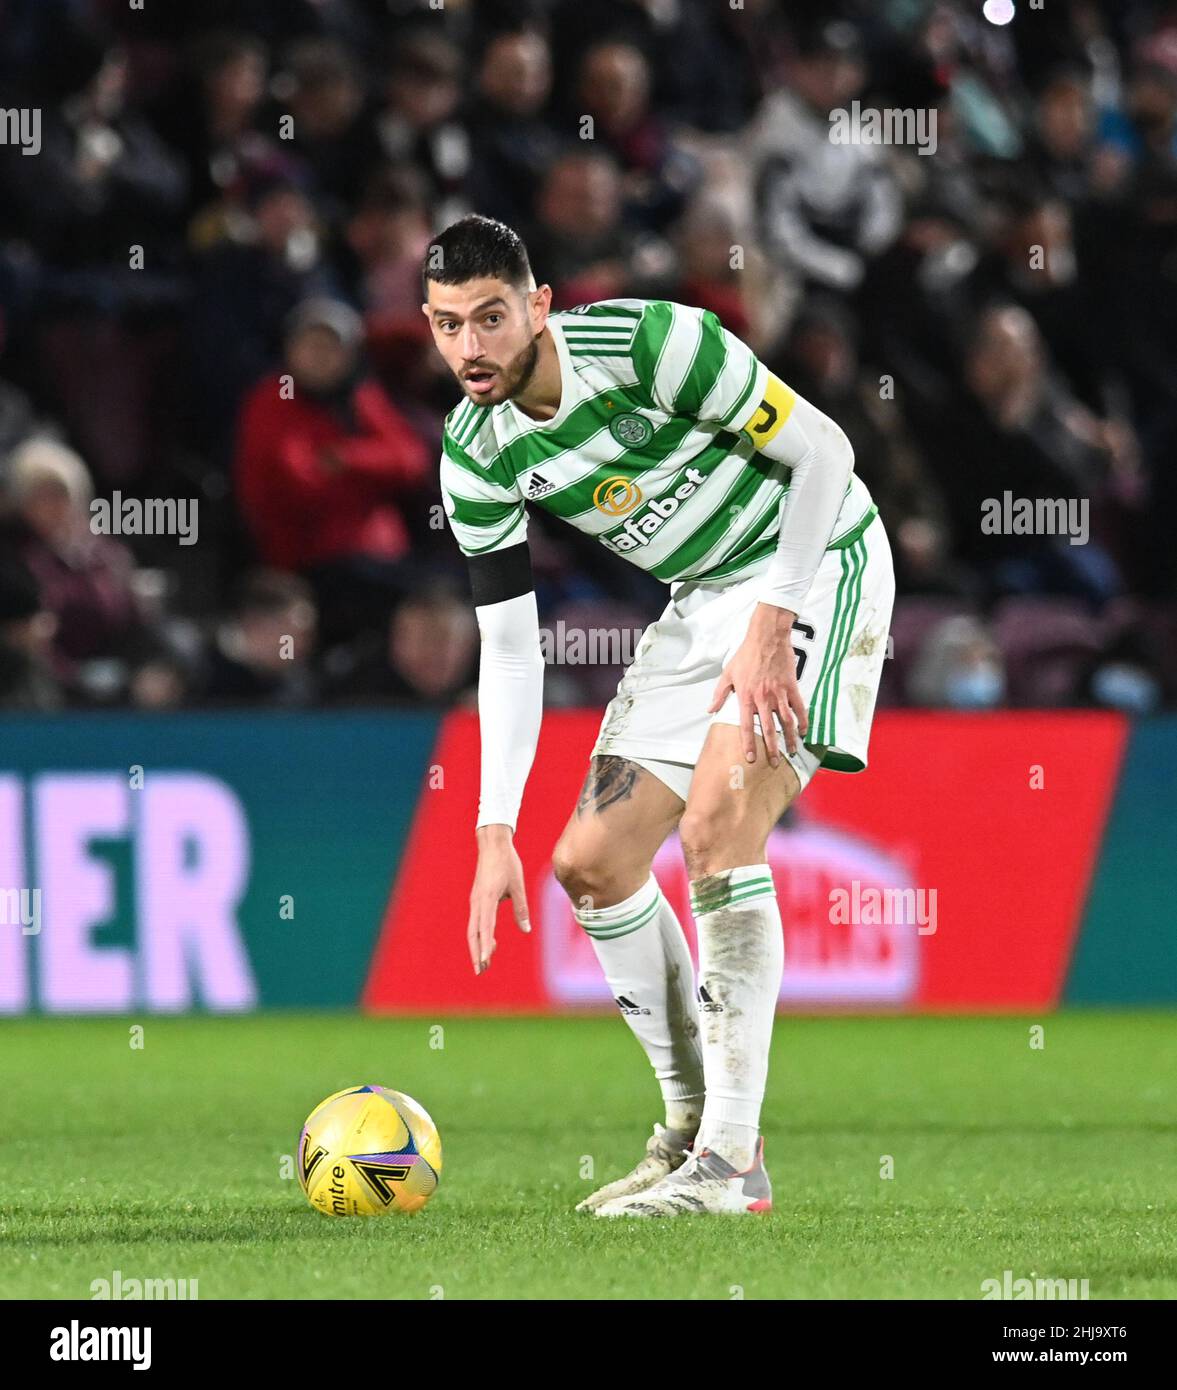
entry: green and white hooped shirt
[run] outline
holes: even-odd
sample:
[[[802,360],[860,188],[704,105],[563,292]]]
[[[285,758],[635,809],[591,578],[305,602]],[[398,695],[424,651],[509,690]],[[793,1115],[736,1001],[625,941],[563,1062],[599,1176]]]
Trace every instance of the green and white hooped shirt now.
[[[712,312],[660,300],[617,299],[550,314],[548,321],[561,366],[562,390],[558,413],[548,421],[534,421],[509,401],[485,408],[464,400],[445,419],[441,481],[445,510],[462,552],[470,556],[501,550],[526,539],[526,503],[542,507],[663,581],[741,579],[768,564],[775,550],[790,466],[758,452],[786,420],[795,397]],[[851,473],[827,549],[845,547],[860,536],[877,511],[863,482]]]

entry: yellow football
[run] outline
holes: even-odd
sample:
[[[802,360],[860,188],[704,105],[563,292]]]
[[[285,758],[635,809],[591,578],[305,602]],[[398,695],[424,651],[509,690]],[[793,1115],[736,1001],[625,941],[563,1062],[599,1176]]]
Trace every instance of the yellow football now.
[[[324,1214],[343,1216],[414,1212],[424,1205],[437,1186],[442,1165],[441,1141],[436,1127],[426,1110],[409,1096],[381,1085],[363,1085],[334,1093],[314,1108],[305,1123],[298,1143],[297,1167],[300,1184],[312,1205]]]

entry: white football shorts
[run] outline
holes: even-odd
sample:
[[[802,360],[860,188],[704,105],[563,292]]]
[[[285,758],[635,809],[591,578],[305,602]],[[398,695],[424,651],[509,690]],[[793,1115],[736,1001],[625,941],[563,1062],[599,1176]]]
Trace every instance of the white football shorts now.
[[[693,772],[712,722],[738,725],[741,717],[734,691],[715,715],[707,713],[720,675],[742,642],[758,600],[761,576],[759,572],[733,582],[682,581],[671,586],[671,599],[662,615],[644,633],[633,660],[605,713],[592,755],[618,755],[649,769],[685,801]],[[793,631],[799,689],[810,720],[803,747],[790,760],[804,788],[819,766],[850,773],[867,767],[869,735],[886,652],[895,591],[892,556],[883,523],[876,515],[858,538],[825,552]],[[781,755],[788,756],[782,736]]]

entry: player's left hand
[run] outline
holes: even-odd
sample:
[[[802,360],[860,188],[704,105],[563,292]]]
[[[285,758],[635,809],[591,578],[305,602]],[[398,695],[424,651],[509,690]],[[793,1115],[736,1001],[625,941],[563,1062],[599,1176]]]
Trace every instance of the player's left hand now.
[[[717,713],[731,690],[736,693],[740,709],[740,725],[746,758],[750,762],[756,761],[756,736],[754,716],[758,716],[770,764],[776,768],[780,761],[779,740],[774,713],[779,717],[788,753],[793,756],[797,751],[799,740],[808,730],[808,717],[796,678],[796,661],[792,646],[791,633],[796,614],[762,602],[756,609],[743,642],[721,674],[708,713]]]
[[[531,930],[521,861],[514,847],[511,828],[504,824],[491,824],[477,828],[478,860],[474,883],[471,890],[467,940],[475,973],[480,974],[488,970],[496,946],[495,929],[499,904],[506,899],[511,901],[518,926],[525,934]]]

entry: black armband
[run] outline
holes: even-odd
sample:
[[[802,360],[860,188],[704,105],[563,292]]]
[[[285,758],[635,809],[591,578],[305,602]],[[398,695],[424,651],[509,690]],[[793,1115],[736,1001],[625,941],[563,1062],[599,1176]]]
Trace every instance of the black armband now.
[[[524,541],[501,550],[467,557],[473,601],[476,607],[502,602],[530,592],[533,588],[533,582],[528,543]]]

